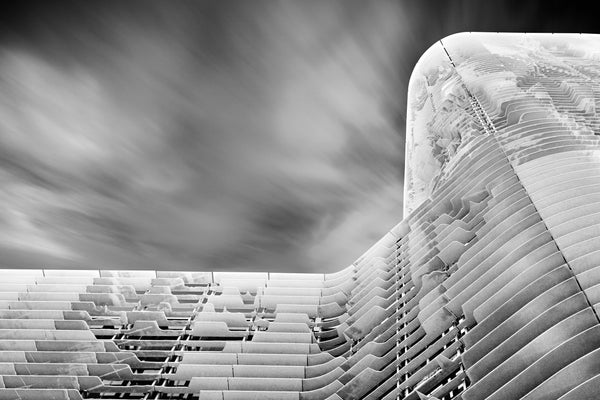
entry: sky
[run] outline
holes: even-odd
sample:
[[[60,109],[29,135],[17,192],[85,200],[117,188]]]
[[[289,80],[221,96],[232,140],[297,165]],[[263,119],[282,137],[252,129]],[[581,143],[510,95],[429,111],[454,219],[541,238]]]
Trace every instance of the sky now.
[[[462,31],[595,32],[594,15],[576,2],[540,1],[421,0],[291,1],[104,1],[3,1],[0,5],[0,267],[206,270],[308,272],[334,272],[349,265],[402,218],[406,92],[410,74],[420,55],[439,38]]]

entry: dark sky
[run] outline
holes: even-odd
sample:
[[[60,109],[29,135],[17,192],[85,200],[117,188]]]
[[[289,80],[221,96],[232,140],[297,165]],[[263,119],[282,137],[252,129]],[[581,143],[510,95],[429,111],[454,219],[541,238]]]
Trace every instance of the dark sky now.
[[[410,74],[419,56],[436,40],[459,31],[595,32],[597,17],[583,3],[559,1],[367,1],[80,1],[0,2],[0,265],[6,267],[143,268],[332,272],[347,266],[401,219],[406,91]]]

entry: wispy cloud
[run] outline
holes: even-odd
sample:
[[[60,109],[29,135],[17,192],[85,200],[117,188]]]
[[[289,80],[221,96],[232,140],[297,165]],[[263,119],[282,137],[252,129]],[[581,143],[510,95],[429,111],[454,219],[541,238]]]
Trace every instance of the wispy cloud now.
[[[128,11],[112,3],[100,10],[75,9],[63,17],[48,9],[20,40],[4,42],[0,54],[0,173],[3,188],[0,212],[0,250],[6,255],[4,263],[13,266],[40,266],[85,267],[262,270],[334,271],[349,264],[401,218],[403,145],[401,116],[404,104],[397,68],[399,54],[398,41],[405,29],[402,11],[396,2],[310,4],[265,2],[240,3],[218,7],[185,2],[171,9],[158,2]]]

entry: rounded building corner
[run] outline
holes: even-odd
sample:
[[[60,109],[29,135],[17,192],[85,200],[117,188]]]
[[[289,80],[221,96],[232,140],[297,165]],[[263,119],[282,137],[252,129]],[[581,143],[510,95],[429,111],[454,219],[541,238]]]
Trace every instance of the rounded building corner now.
[[[450,34],[439,39],[432,43],[422,54],[417,61],[411,73],[409,80],[409,87],[415,76],[417,76],[419,71],[421,71],[424,62],[435,62],[435,58],[439,58],[440,61],[445,59],[437,56],[443,56],[443,49],[442,44],[446,42],[464,39],[468,36],[472,34],[472,32],[463,31]]]

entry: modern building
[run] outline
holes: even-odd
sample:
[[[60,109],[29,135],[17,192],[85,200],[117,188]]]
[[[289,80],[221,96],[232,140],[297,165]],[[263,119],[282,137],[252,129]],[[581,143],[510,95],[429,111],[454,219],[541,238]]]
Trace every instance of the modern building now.
[[[199,399],[203,400],[422,399],[597,399],[600,387],[600,122],[596,110],[600,105],[600,36],[588,35],[495,34],[465,33],[447,37],[431,47],[417,64],[409,85],[405,218],[352,265],[334,274],[313,274],[79,270],[0,270],[0,399]]]

